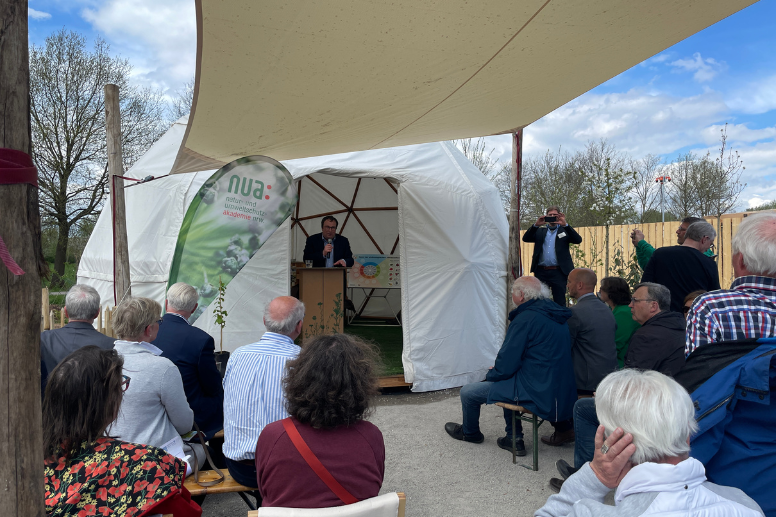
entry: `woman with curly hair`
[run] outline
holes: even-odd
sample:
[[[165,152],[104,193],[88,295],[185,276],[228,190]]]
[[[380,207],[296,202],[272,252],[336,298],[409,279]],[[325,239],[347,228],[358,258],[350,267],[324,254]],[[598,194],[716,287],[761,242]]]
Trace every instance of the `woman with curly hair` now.
[[[178,516],[199,516],[202,510],[191,501],[186,490],[182,487],[186,470],[185,462],[158,448],[119,441],[109,436],[109,426],[119,413],[124,391],[132,380],[122,374],[123,358],[114,350],[106,350],[93,346],[85,346],[68,355],[49,375],[43,402],[44,481],[46,514],[52,516],[111,515],[118,516],[136,516],[171,512]]]
[[[265,426],[258,440],[255,458],[258,486],[263,498],[262,506],[305,508],[318,508],[338,506],[377,496],[383,482],[385,457],[383,437],[378,428],[364,419],[369,414],[371,398],[378,392],[376,369],[377,355],[373,347],[345,333],[315,337],[304,345],[298,358],[288,363],[284,386],[287,410],[291,417]],[[324,469],[313,470],[316,460],[310,460],[310,451]]]
[[[629,285],[625,280],[619,277],[604,277],[601,282],[601,286],[597,296],[609,306],[613,313],[617,326],[615,337],[617,355],[618,369],[624,368],[624,361],[632,335],[641,325],[633,319],[629,305],[631,301],[631,294]]]

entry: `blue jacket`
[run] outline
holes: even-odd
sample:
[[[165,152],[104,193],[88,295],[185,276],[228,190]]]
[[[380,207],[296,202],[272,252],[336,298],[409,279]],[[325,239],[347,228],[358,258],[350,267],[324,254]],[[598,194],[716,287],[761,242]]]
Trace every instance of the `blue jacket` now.
[[[162,350],[162,357],[167,358],[175,364],[180,372],[189,406],[194,413],[194,419],[200,429],[209,437],[223,428],[223,395],[222,378],[216,366],[214,354],[214,339],[201,329],[191,326],[181,317],[169,313],[164,315],[163,320],[156,338],[152,343]]]
[[[697,377],[702,367],[706,367],[709,378],[691,392],[700,431],[691,439],[691,455],[705,465],[707,478],[714,483],[739,488],[758,503],[767,516],[776,517],[776,415],[776,337],[757,340],[753,350],[730,362],[736,356],[732,346],[737,345],[745,353],[747,349],[746,341],[712,343],[698,349],[688,357],[687,364],[693,371],[685,372],[677,379],[680,383],[688,377]],[[719,348],[721,353],[715,353],[714,348]]]
[[[566,322],[571,316],[571,311],[549,300],[529,300],[518,307],[509,314],[510,324],[503,344],[496,358],[494,367],[486,374],[486,381],[492,381],[487,403],[504,402],[517,403],[540,417],[554,422],[566,420],[572,417],[573,406],[577,398],[571,351],[570,333]]]

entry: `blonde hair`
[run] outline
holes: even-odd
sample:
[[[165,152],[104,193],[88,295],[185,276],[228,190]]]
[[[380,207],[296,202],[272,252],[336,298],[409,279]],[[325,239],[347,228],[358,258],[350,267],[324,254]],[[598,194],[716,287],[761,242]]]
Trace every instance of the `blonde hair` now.
[[[135,297],[126,299],[120,303],[115,312],[113,323],[114,330],[119,339],[132,340],[140,336],[144,331],[146,327],[152,324],[160,318],[162,309],[160,304],[152,299],[141,297]]]

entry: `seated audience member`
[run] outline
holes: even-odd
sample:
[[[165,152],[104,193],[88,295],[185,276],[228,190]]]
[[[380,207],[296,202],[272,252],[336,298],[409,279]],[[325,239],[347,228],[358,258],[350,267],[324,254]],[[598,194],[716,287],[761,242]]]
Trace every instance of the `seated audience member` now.
[[[191,432],[195,416],[188,404],[179,371],[171,361],[160,356],[161,350],[149,343],[155,339],[161,323],[161,307],[159,303],[148,298],[134,297],[123,300],[115,311],[113,323],[118,338],[114,347],[123,357],[125,374],[134,379],[125,392],[118,418],[111,427],[111,433],[121,440],[160,447],[179,436]],[[195,443],[194,448],[199,466],[204,465],[205,455],[201,445]],[[183,444],[183,451],[188,455],[192,452],[188,444]]]
[[[685,354],[689,355],[695,348],[714,342],[753,338],[776,337],[776,212],[762,212],[746,217],[739,226],[731,242],[733,269],[736,277],[729,290],[719,290],[699,296],[693,304],[688,317]]]
[[[657,371],[666,375],[672,376],[678,373],[684,365],[684,338],[686,319],[679,313],[670,311],[671,295],[666,287],[655,283],[644,282],[639,285],[634,292],[630,305],[632,316],[642,326],[633,334],[625,362],[625,367]]]
[[[644,234],[640,229],[636,228],[631,232],[630,236],[635,250],[637,261],[641,269],[645,269],[651,257],[656,249],[644,239]],[[680,225],[675,232],[677,236],[677,244],[681,245],[684,243],[686,231],[690,224],[705,221],[704,219],[690,216],[683,219]],[[714,257],[714,251],[710,248],[703,254],[709,257]]]
[[[572,353],[577,390],[581,394],[592,394],[601,379],[616,369],[617,363],[617,352],[615,340],[616,321],[610,308],[595,296],[595,289],[597,282],[597,276],[591,269],[577,268],[570,273],[568,284],[569,295],[577,301],[571,309],[572,315],[568,322],[571,338]],[[560,443],[551,443],[552,446]]]
[[[384,480],[385,450],[382,434],[377,427],[364,419],[369,412],[371,399],[378,391],[376,364],[377,353],[373,348],[356,338],[345,334],[336,334],[316,337],[306,343],[298,358],[288,362],[288,374],[283,383],[287,409],[292,417],[268,424],[261,433],[256,446],[255,460],[258,486],[263,498],[262,506],[274,507],[317,508],[340,506],[377,496]],[[347,494],[335,494],[312,467],[303,453],[308,448],[327,472],[344,490]]]
[[[595,457],[566,480],[559,494],[550,496],[545,505],[533,515],[541,517],[623,515],[761,516],[762,512],[758,504],[739,489],[716,485],[706,480],[704,465],[690,456],[689,438],[697,429],[692,400],[685,390],[674,380],[657,372],[625,369],[611,374],[600,383],[597,390],[597,409],[602,424],[595,433]],[[614,489],[614,506],[605,505],[603,500]]]
[[[285,399],[281,384],[287,362],[297,358],[301,349],[293,342],[301,333],[305,310],[304,304],[291,296],[282,296],[274,299],[266,306],[264,313],[264,323],[266,331],[258,342],[238,348],[229,359],[224,378],[224,428],[225,438],[223,450],[229,472],[236,481],[245,486],[257,488],[255,460],[256,443],[265,426],[288,416],[285,406]]]
[[[684,243],[680,246],[669,246],[660,248],[654,252],[644,271],[642,282],[652,282],[666,286],[671,294],[671,303],[670,310],[680,312],[684,298],[690,292],[701,289],[709,291],[720,288],[717,264],[703,253],[709,249],[716,236],[716,232],[711,224],[703,221],[691,224],[686,231]]]
[[[670,295],[666,287],[651,283],[641,283],[635,290],[630,305],[633,319],[642,324],[633,334],[625,361],[625,368],[656,371],[671,376],[676,375],[684,365],[684,318],[678,313],[669,311]],[[563,459],[556,462],[556,466],[563,477],[567,477],[588,461],[592,461],[594,436],[599,423],[596,410],[596,398],[579,399],[574,405],[574,425],[576,437],[574,467],[569,466]],[[564,481],[554,477],[549,484],[557,490]]]
[[[619,277],[605,277],[601,282],[600,289],[598,293],[599,298],[611,308],[616,323],[615,340],[617,351],[617,367],[622,369],[630,340],[635,330],[639,328],[640,324],[633,319],[629,306],[631,301],[631,294],[629,285],[625,280]]]
[[[478,427],[481,405],[502,402],[521,405],[543,419],[551,421],[558,431],[558,424],[570,427],[571,409],[576,398],[569,332],[567,323],[572,311],[551,301],[550,289],[534,277],[521,277],[514,281],[511,298],[517,307],[509,314],[510,323],[503,343],[496,357],[494,366],[488,371],[484,382],[468,384],[461,388],[460,394],[463,416],[463,425],[448,421],[444,430],[454,439],[481,444],[485,438]],[[506,436],[497,439],[498,447],[512,451],[512,433],[515,433],[518,455],[526,455],[520,419],[517,423],[517,429],[512,429],[511,411],[504,409],[504,415]]]
[[[699,296],[708,292],[704,290],[697,290],[690,293],[685,297],[682,309],[682,312],[685,318],[688,319],[690,314],[690,311],[695,300]]]
[[[155,447],[126,443],[110,437],[109,425],[117,418],[122,401],[122,392],[135,380],[122,374],[123,358],[115,351],[86,345],[69,355],[51,372],[43,403],[43,427],[45,510],[47,515],[111,515],[172,514],[183,517],[200,516],[201,509],[190,501],[183,483],[187,467],[183,461]]]
[[[46,372],[51,372],[62,359],[74,351],[84,346],[93,345],[103,349],[112,349],[115,339],[98,332],[92,324],[99,314],[100,306],[100,296],[93,287],[82,284],[76,284],[68,292],[65,299],[64,315],[69,319],[68,324],[61,328],[42,332],[40,342],[41,360]],[[42,368],[42,384],[45,388],[46,374]]]
[[[197,307],[198,293],[192,286],[181,282],[173,285],[168,289],[164,316],[156,338],[152,343],[162,351],[161,355],[174,363],[179,370],[188,402],[194,413],[194,421],[208,439],[223,428],[223,390],[221,376],[216,366],[214,352],[214,339],[206,332],[189,324],[188,320]]]

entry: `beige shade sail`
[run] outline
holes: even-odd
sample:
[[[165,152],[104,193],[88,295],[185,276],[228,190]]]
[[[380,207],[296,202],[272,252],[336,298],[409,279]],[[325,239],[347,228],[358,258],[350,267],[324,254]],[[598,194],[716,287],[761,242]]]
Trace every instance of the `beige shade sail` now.
[[[749,0],[299,0],[197,0],[198,39],[194,103],[186,133],[172,172],[188,172],[215,168],[245,155],[262,154],[281,160],[503,133],[525,126],[590,89],[685,38],[755,2]]]

